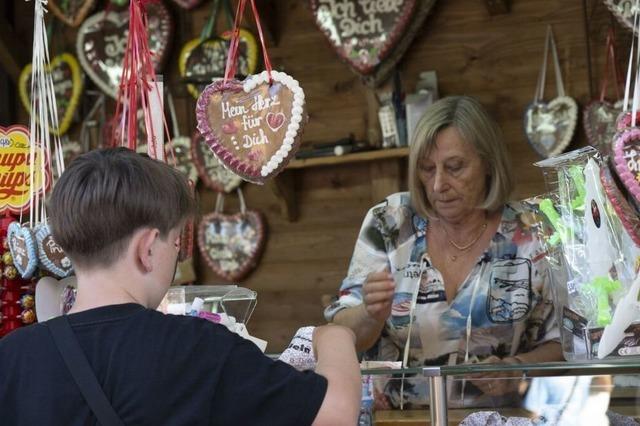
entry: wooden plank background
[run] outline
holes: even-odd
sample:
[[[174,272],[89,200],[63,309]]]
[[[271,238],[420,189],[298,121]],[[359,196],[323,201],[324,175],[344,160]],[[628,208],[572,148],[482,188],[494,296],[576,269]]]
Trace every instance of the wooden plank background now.
[[[539,159],[524,138],[522,121],[524,108],[531,102],[541,61],[546,27],[550,23],[554,25],[566,90],[582,107],[591,99],[590,87],[597,87],[600,78],[606,32],[613,19],[601,1],[565,0],[512,0],[509,14],[490,16],[483,0],[439,0],[399,66],[404,87],[409,92],[413,91],[420,71],[437,70],[441,95],[467,94],[479,98],[495,116],[503,129],[517,175],[517,199],[544,191],[542,175],[531,163]],[[265,187],[245,184],[244,191],[249,207],[262,211],[268,219],[269,239],[258,269],[241,284],[259,292],[258,306],[248,327],[252,333],[270,342],[268,352],[281,351],[299,326],[323,323],[321,296],[335,293],[345,273],[362,218],[379,196],[372,187],[371,167],[366,163],[296,171],[295,187],[300,215],[298,222],[290,223],[281,216],[277,198]],[[275,68],[286,71],[299,80],[307,95],[310,120],[303,143],[332,141],[353,134],[359,141],[367,138],[367,89],[329,47],[314,23],[306,2],[298,0],[272,0],[274,29],[279,35],[279,44],[270,46],[269,52]],[[192,11],[185,11],[169,4],[177,21],[173,49],[165,78],[175,95],[182,132],[195,131],[194,103],[178,80],[177,71],[178,48],[189,39],[197,36],[210,11],[208,1]],[[12,14],[16,35],[30,44],[32,29],[32,3],[15,0]],[[59,52],[66,46],[74,50],[75,30],[67,29],[56,33],[53,45]],[[199,283],[215,284],[223,282],[196,256]],[[625,63],[630,41],[629,33],[616,24],[621,63]],[[199,187],[202,213],[213,210],[215,196],[211,191]],[[585,136],[580,122],[571,149],[583,145]],[[20,103],[14,100],[21,122],[28,123],[28,119]],[[233,195],[227,199],[227,212],[237,210],[237,201]],[[546,94],[555,95],[553,75],[549,74]],[[587,55],[587,40],[591,48],[591,62]],[[594,68],[589,80],[589,61]],[[590,30],[585,30],[585,16]],[[72,135],[77,135],[78,123]]]

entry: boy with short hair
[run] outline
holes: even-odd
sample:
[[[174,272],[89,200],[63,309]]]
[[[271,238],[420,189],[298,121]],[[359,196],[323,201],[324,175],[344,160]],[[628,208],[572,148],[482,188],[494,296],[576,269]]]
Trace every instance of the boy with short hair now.
[[[107,423],[134,425],[354,425],[359,412],[360,378],[353,333],[342,326],[316,327],[313,340],[318,361],[316,372],[300,372],[287,365],[264,356],[254,344],[230,332],[224,327],[198,318],[166,315],[155,310],[169,287],[175,272],[181,228],[196,213],[196,205],[185,177],[169,166],[124,148],[91,151],[73,161],[55,186],[49,201],[50,223],[54,238],[74,263],[78,284],[76,303],[67,316],[17,330],[0,341],[0,422],[4,425],[77,425],[96,424],[106,411],[114,416]],[[78,373],[77,364],[85,356],[90,374]],[[93,392],[104,396],[87,395],[91,373],[95,375]],[[75,358],[67,354],[75,344],[83,355]],[[72,331],[68,340],[61,340],[59,328]]]

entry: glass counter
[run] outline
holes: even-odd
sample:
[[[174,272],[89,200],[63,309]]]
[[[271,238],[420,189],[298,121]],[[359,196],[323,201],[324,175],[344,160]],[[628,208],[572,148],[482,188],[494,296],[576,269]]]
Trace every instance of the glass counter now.
[[[375,393],[372,423],[362,423],[388,426],[437,425],[457,425],[470,414],[481,412],[495,412],[504,417],[520,417],[543,424],[564,425],[610,425],[635,424],[640,417],[640,359],[632,360],[618,359],[603,361],[561,362],[533,364],[472,364],[405,368],[372,368],[362,369],[363,376],[369,376]],[[423,401],[410,400],[417,395],[423,397]]]

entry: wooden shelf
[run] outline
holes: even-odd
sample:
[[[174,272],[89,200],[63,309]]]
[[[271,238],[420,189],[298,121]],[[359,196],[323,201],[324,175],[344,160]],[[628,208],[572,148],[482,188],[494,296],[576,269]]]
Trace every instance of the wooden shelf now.
[[[384,149],[359,152],[340,156],[332,156],[303,159],[294,159],[287,165],[286,169],[296,169],[312,167],[337,165],[341,164],[363,162],[387,159],[408,157],[409,151],[409,147],[404,147],[400,148]]]
[[[333,166],[368,162],[370,171],[372,199],[377,201],[392,193],[400,191],[401,161],[409,155],[409,147],[402,148],[384,149],[361,152],[339,156],[333,156],[304,159],[292,160],[281,173],[269,181],[268,185],[279,200],[281,213],[290,221],[295,221],[298,217],[298,210],[294,184],[298,180],[294,177],[298,170],[312,167]]]

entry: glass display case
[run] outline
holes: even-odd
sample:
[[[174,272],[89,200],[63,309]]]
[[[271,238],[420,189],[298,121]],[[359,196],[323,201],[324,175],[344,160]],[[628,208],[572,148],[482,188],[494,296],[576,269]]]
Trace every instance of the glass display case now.
[[[620,425],[639,424],[640,410],[640,360],[625,360],[541,363],[537,364],[477,364],[419,367],[402,369],[388,368],[362,369],[363,383],[368,382],[373,389],[374,401],[369,420],[361,419],[361,425],[371,424],[388,426],[437,425],[458,425],[471,414],[476,415],[474,425],[503,423],[492,423],[488,416],[493,415],[494,419],[520,417],[524,423],[510,424],[563,425]],[[469,395],[479,389],[482,396],[474,401]],[[409,394],[424,397],[423,401],[412,400]]]

